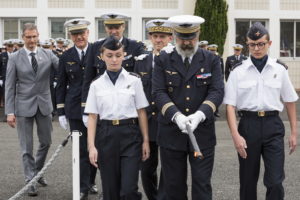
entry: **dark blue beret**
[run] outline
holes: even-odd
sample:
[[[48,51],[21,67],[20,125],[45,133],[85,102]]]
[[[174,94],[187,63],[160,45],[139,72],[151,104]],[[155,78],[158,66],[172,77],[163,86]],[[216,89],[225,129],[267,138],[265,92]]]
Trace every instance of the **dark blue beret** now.
[[[257,22],[253,24],[250,28],[247,34],[247,37],[251,39],[252,40],[257,40],[264,36],[264,35],[268,34],[268,30],[259,22]]]

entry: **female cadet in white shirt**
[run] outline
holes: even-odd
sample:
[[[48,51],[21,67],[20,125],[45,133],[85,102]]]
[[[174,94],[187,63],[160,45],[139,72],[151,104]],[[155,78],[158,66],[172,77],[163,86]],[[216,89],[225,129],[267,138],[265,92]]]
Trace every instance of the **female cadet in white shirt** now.
[[[97,79],[91,84],[85,108],[85,113],[89,113],[88,124],[88,139],[89,157],[92,164],[100,169],[103,190],[104,200],[120,200],[124,199],[137,200],[141,200],[141,195],[138,191],[138,178],[140,161],[148,158],[150,153],[149,146],[147,117],[145,108],[149,105],[145,96],[141,80],[135,74],[127,72],[121,65],[125,55],[122,44],[114,36],[108,37],[101,48],[101,59],[106,63],[107,69],[104,74]],[[100,133],[96,135],[97,116],[99,115]]]

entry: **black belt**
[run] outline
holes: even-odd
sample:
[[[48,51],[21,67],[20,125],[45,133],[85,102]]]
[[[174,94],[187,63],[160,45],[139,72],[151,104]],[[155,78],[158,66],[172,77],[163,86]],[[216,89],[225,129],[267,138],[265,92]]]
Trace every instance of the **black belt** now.
[[[241,115],[239,116],[249,116],[260,117],[275,116],[279,115],[279,111],[239,111],[237,112]]]
[[[115,126],[124,125],[133,124],[137,124],[137,118],[129,118],[131,119],[115,120],[100,120],[100,123],[106,125]]]

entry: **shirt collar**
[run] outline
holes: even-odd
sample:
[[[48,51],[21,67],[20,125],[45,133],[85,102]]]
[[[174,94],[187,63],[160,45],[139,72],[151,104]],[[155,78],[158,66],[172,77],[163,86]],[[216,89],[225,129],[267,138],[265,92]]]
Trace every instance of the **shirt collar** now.
[[[37,54],[37,47],[34,47],[36,48],[32,51],[28,50],[24,45],[24,50],[25,50],[27,55],[30,56],[30,52],[31,54],[32,52],[36,54]]]
[[[252,61],[251,62],[251,57],[249,56],[247,60],[243,61],[244,62],[245,62],[247,70],[248,69],[251,67],[252,67],[256,68]],[[269,66],[273,67],[275,66],[274,64],[274,60],[268,56],[268,59],[266,63],[265,67]]]
[[[88,43],[84,49],[82,49],[78,48],[75,44],[75,49],[76,49],[79,55],[81,55],[82,50],[83,50],[85,55],[88,47]]]

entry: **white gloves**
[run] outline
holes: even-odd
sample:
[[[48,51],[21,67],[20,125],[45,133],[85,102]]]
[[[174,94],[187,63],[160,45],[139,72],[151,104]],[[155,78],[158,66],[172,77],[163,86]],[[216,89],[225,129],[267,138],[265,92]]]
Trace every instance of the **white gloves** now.
[[[66,130],[68,129],[68,121],[66,117],[64,116],[66,115],[61,115],[63,116],[59,116],[59,122],[61,127]]]
[[[196,111],[195,113],[190,115],[187,117],[191,126],[192,133],[197,127],[198,127],[199,123],[204,121],[206,118],[205,114],[201,111]]]
[[[53,82],[53,88],[56,88],[57,84],[57,82]]]
[[[88,115],[83,115],[82,118],[82,120],[86,128],[88,128]]]
[[[186,125],[189,121],[188,117],[187,117],[184,115],[180,113],[181,114],[174,114],[176,115],[174,119],[174,120],[179,128],[183,133],[187,133]]]
[[[3,84],[3,80],[0,80],[0,86],[1,88]]]

